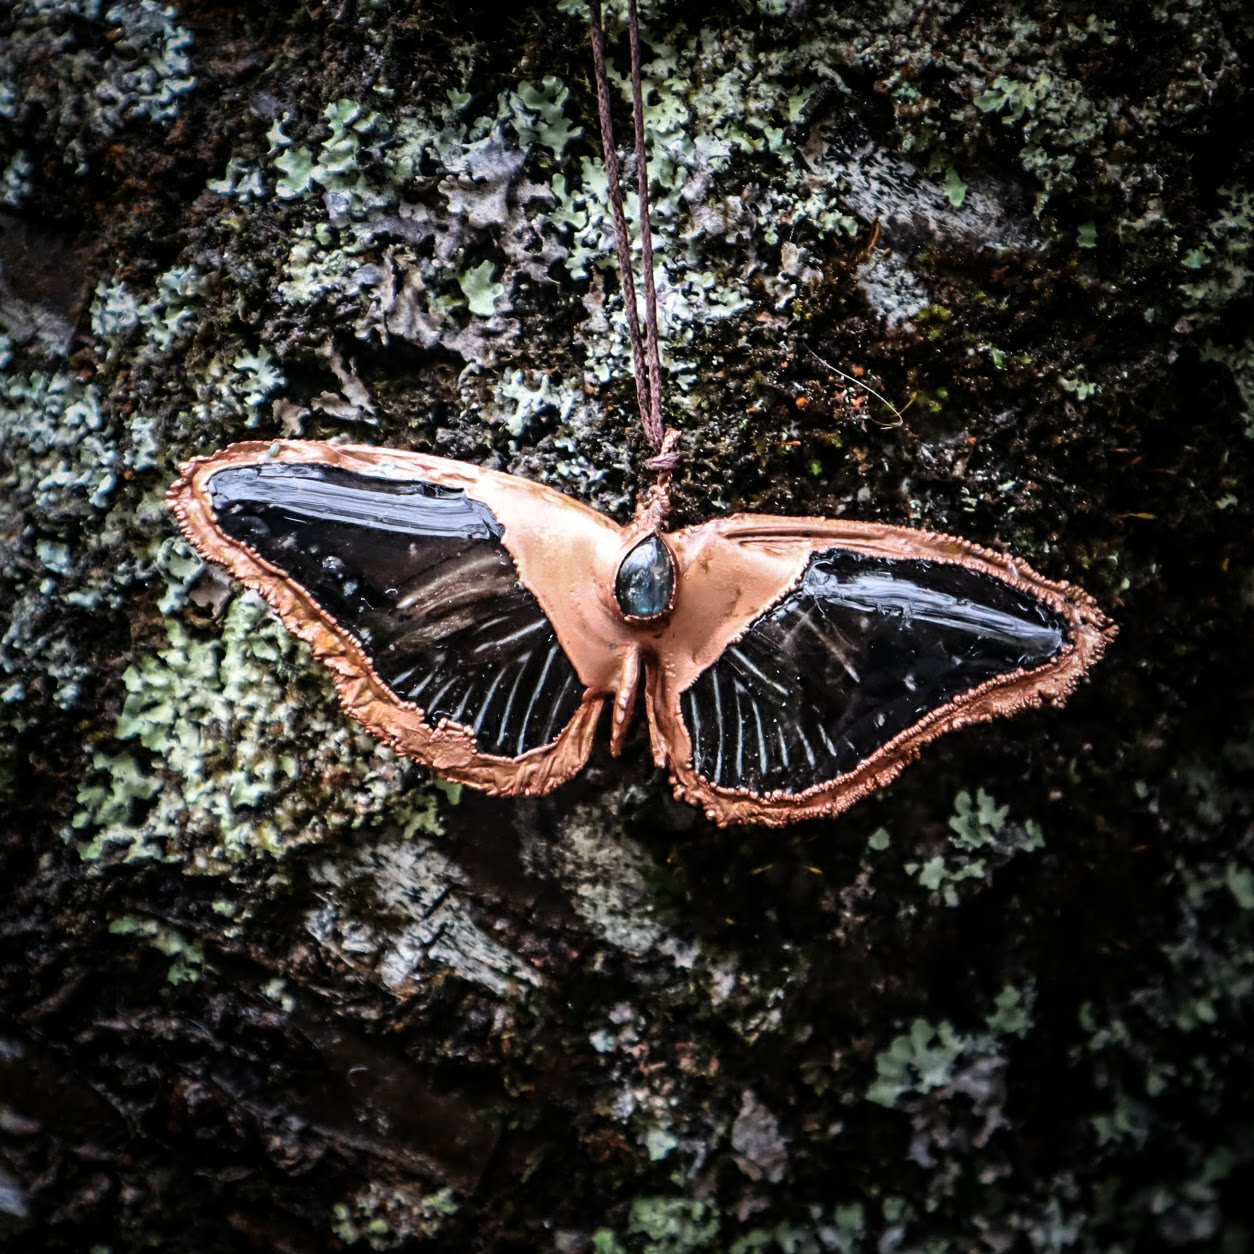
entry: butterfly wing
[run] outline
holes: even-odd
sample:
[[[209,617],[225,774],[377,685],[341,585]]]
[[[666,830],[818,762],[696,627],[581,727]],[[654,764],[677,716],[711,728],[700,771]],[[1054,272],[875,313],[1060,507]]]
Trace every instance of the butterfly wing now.
[[[265,598],[284,623],[332,668],[341,701],[373,734],[451,778],[501,795],[546,793],[578,771],[586,760],[602,704],[614,681],[605,661],[604,625],[594,606],[585,624],[570,593],[621,544],[620,528],[603,516],[539,484],[443,459],[399,451],[299,441],[239,444],[186,465],[167,497],[181,528],[194,547]],[[553,628],[555,615],[565,622],[561,642]]]
[[[874,524],[740,515],[668,536],[677,558],[680,588],[662,657],[646,688],[656,757],[671,768],[678,796],[703,806],[714,821],[781,824],[809,816],[836,814],[893,778],[930,740],[957,727],[1010,714],[1046,700],[1061,705],[1115,631],[1086,593],[1046,580],[1016,559],[993,554],[954,537]]]

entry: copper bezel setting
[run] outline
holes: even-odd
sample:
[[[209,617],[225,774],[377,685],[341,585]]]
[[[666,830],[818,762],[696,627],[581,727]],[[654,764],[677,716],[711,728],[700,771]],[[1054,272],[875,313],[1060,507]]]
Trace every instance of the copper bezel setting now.
[[[629,538],[623,549],[618,565],[615,570],[615,581],[611,588],[611,594],[615,610],[621,621],[631,624],[646,626],[659,624],[673,612],[679,589],[679,572],[674,552],[667,542],[665,533],[653,528],[642,533],[631,531],[627,533]],[[618,573],[626,559],[641,544],[647,541],[651,536],[656,537],[668,554],[671,564],[673,577],[670,595],[664,608],[653,615],[645,616],[628,614],[621,608],[616,591]]]

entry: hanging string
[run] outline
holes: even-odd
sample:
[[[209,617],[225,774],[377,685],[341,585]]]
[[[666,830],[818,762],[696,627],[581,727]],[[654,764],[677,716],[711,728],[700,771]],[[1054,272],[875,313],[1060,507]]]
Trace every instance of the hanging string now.
[[[628,19],[633,107],[633,120],[642,251],[642,268],[645,292],[647,350],[651,406],[649,423],[645,427],[655,448],[659,450],[663,438],[657,305],[652,237],[649,206],[648,165],[644,129],[644,116],[637,0],[628,0]]]
[[[645,313],[645,326],[642,333],[623,200],[620,165],[614,141],[608,72],[606,68],[604,24],[600,0],[589,0],[590,18],[589,27],[597,95],[599,123],[611,205],[638,404],[643,427],[655,454],[645,466],[658,471],[660,477],[667,476],[678,462],[677,432],[665,430],[662,413],[660,354],[653,246],[650,220],[637,0],[628,0],[628,27],[630,48],[634,144],[638,192]]]

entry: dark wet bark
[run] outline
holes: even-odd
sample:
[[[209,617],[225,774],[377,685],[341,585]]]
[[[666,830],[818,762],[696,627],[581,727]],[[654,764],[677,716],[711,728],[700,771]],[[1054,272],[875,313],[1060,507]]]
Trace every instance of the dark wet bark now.
[[[669,6],[646,13],[671,421],[686,432],[675,526],[736,509],[877,519],[958,534],[1084,586],[1121,625],[1118,642],[1070,704],[943,739],[892,786],[835,823],[720,832],[671,798],[638,726],[620,760],[599,748],[581,780],[539,802],[458,796],[345,727],[324,674],[254,607],[180,549],[159,498],[180,460],[238,439],[303,434],[424,449],[531,476],[625,518],[648,450],[633,413],[594,178],[593,97],[579,19],[549,7],[335,5],[268,8],[67,3],[0,10],[0,762],[0,1235],[12,1250],[429,1248],[435,1250],[1247,1249],[1250,1243],[1254,845],[1251,835],[1251,252],[1249,15],[1219,0],[1092,12],[1056,6]],[[902,423],[849,375],[894,400]]]

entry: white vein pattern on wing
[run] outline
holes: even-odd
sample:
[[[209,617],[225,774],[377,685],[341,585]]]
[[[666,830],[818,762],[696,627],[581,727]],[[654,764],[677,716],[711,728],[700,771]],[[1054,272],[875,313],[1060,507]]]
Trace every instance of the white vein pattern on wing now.
[[[543,693],[548,676],[554,661],[560,650],[557,642],[553,641],[550,645],[542,671],[529,699],[519,732],[518,744],[525,743],[527,730],[538,701]]]
[[[703,743],[703,726],[700,716],[698,702],[693,698],[689,703],[689,707],[693,724],[692,738],[692,760],[694,767],[699,763],[702,757]]]
[[[717,728],[716,751],[716,759],[713,777],[716,782],[721,782],[724,769],[724,750],[725,730],[724,715],[718,674],[716,670],[712,676],[712,685],[714,692]],[[695,696],[692,703],[695,709]]]
[[[540,619],[519,629],[505,638],[489,640],[478,645],[473,649],[471,653],[480,653],[512,644],[535,632],[547,629],[549,625],[545,619]]]
[[[499,668],[490,685],[473,723],[473,730],[477,738],[496,693],[508,669],[508,662]],[[495,742],[499,743],[501,738],[499,732]]]
[[[501,719],[501,728],[509,728],[510,716],[517,694],[528,664],[533,655],[533,651],[527,651],[518,661],[518,671],[510,690]],[[517,752],[522,753],[523,737],[520,732],[517,744]]]
[[[845,634],[839,625],[831,620],[822,601],[816,599],[813,605],[829,629],[831,635],[826,635],[818,630],[817,626],[811,621],[810,625],[813,632],[827,652],[836,659],[855,684],[862,683],[860,674],[849,660],[847,652],[840,647],[840,643],[845,638]]]
[[[769,765],[764,727],[757,701],[751,693],[746,692],[754,718],[758,740],[759,750],[758,754],[760,768],[764,776],[768,771]]]
[[[733,644],[727,650],[727,654],[738,662],[742,668],[757,677],[764,684],[782,698],[787,698],[789,694],[786,688],[770,678],[751,662],[745,653]]]
[[[460,723],[465,709],[471,698],[476,686],[474,679],[471,679],[459,703],[450,716],[453,721]]]
[[[543,736],[543,743],[549,744],[554,722],[561,707],[562,702],[570,688],[575,677],[572,671],[565,678],[556,700],[554,702],[545,725]]]
[[[733,683],[733,692],[735,699],[736,744],[735,765],[735,779],[743,779],[744,739],[744,721],[741,711],[741,688],[739,684]]]
[[[434,712],[434,707],[438,704],[441,698],[457,681],[457,677],[455,676],[446,681],[438,690],[431,699],[429,706]]]

